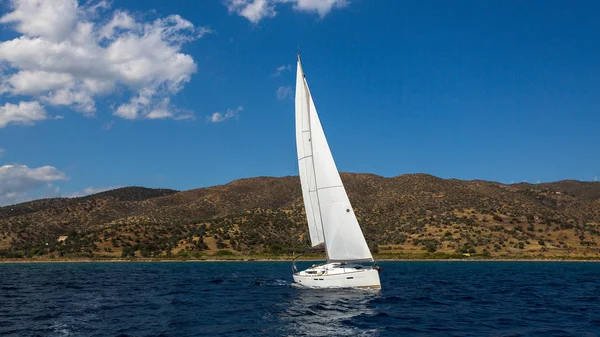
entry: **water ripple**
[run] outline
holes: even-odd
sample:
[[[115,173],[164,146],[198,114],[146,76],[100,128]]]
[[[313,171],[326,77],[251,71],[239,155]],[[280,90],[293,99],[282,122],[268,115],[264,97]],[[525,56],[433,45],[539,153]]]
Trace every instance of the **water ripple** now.
[[[344,289],[318,290],[293,286],[287,263],[118,263],[0,264],[0,335],[7,336],[406,336],[600,336],[600,263],[457,262],[382,262],[385,269],[381,276],[383,289],[379,292]]]

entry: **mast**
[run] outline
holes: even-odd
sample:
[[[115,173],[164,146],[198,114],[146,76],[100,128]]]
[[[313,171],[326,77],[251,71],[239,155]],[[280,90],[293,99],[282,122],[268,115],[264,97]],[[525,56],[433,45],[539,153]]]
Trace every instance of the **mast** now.
[[[312,129],[310,121],[310,93],[307,84],[305,76],[300,57],[300,50],[297,54],[297,59],[300,65],[300,69],[302,70],[302,76],[306,101],[307,112],[309,129],[309,140],[311,151],[311,157],[313,174],[315,178],[315,191],[319,211],[319,215],[321,226],[321,232],[323,239],[323,244],[325,252],[327,257],[327,261],[329,262],[329,255],[327,249],[327,245],[324,231],[323,227],[323,221],[319,196],[318,179],[316,179],[316,172],[314,162],[314,152],[312,138]]]
[[[311,238],[312,245],[325,244],[328,262],[360,262],[373,261],[373,259],[341,179],[330,149],[302,67],[301,60],[298,55],[296,83],[296,139],[297,143],[300,177]]]

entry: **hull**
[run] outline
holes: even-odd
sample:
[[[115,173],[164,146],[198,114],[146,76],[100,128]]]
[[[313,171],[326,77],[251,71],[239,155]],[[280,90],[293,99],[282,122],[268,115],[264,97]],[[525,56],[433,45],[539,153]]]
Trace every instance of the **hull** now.
[[[381,288],[378,268],[366,267],[355,265],[325,264],[327,265],[314,266],[306,270],[292,274],[295,283],[304,287],[315,288],[356,288],[377,289]]]

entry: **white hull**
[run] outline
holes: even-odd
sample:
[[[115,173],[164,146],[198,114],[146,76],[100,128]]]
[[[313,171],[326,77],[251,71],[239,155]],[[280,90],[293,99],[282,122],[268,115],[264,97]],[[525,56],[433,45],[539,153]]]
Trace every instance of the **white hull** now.
[[[360,265],[352,264],[329,263],[329,264],[314,266],[303,271],[294,273],[293,276],[294,281],[299,285],[312,288],[362,288],[379,289],[381,288],[378,269],[371,267],[365,267]]]

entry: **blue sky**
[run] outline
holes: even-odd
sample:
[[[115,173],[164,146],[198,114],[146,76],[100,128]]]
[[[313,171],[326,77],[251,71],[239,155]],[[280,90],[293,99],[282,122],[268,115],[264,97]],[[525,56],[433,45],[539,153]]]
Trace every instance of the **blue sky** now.
[[[600,175],[600,59],[598,3],[591,1],[487,1],[328,1],[300,0],[169,1],[65,1],[69,6],[52,8],[59,3],[43,2],[37,7],[20,0],[0,3],[0,205],[41,197],[81,195],[110,187],[135,185],[183,190],[220,184],[244,177],[297,175],[292,94],[295,76],[295,53],[301,48],[304,70],[339,170],[393,176],[408,173],[426,173],[445,178],[494,180],[506,183],[526,181],[591,180]]]

